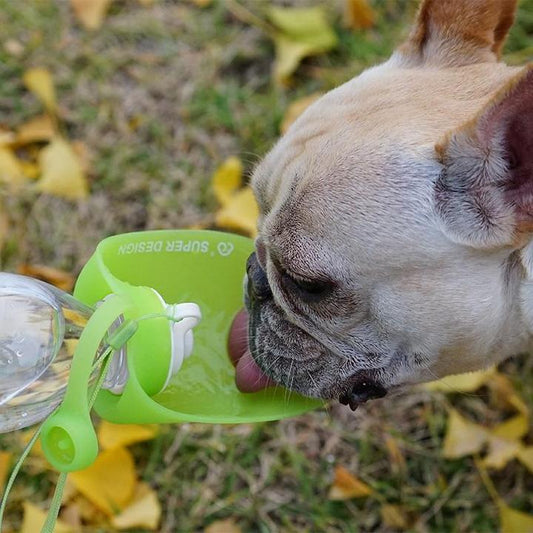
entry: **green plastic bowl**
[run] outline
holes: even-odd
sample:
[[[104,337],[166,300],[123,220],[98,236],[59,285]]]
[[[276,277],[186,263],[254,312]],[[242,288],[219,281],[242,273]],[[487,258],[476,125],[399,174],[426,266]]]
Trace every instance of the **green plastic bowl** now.
[[[253,394],[239,392],[234,383],[234,369],[227,355],[227,338],[233,318],[242,305],[242,284],[246,259],[253,249],[253,242],[248,238],[220,232],[196,230],[174,230],[131,233],[108,238],[101,242],[78,278],[74,295],[86,304],[93,305],[111,292],[139,300],[140,287],[149,287],[158,291],[167,303],[195,302],[201,307],[203,320],[194,330],[194,351],[164,391],[158,393],[168,371],[169,355],[168,322],[164,319],[151,320],[131,338],[127,345],[129,380],[121,395],[101,390],[95,405],[96,412],[107,420],[118,423],[168,423],[183,422],[222,423],[245,423],[276,420],[297,415],[321,406],[320,401],[303,397],[280,387],[267,389]]]

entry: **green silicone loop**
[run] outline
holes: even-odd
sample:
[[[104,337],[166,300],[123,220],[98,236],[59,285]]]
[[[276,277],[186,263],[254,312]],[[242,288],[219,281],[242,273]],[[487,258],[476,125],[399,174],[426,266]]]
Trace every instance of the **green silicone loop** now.
[[[98,445],[96,435],[90,418],[88,402],[88,382],[93,369],[93,365],[96,353],[107,332],[116,319],[130,308],[130,304],[127,299],[117,295],[112,295],[99,306],[89,321],[80,338],[73,357],[67,389],[62,403],[55,413],[51,415],[43,425],[41,437],[41,444],[46,457],[55,468],[62,472],[68,472],[85,468],[95,461],[98,451]]]

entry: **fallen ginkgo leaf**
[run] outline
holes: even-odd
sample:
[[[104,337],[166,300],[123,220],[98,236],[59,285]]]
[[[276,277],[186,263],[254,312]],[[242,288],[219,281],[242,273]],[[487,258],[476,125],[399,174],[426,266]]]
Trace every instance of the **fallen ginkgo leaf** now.
[[[32,277],[53,285],[60,289],[68,292],[71,291],[74,285],[75,278],[71,273],[55,268],[44,265],[38,265],[20,264],[17,269],[17,273],[27,276]]]
[[[40,191],[57,196],[72,200],[84,198],[88,196],[88,185],[79,158],[68,142],[59,137],[55,137],[50,144],[41,151],[39,155],[39,163],[42,170],[42,175],[36,186]]]
[[[0,146],[8,146],[12,145],[15,141],[16,137],[16,134],[10,130],[1,126],[0,127]]]
[[[2,495],[7,477],[10,468],[12,453],[5,451],[0,451],[0,495]]]
[[[488,431],[483,427],[467,420],[460,415],[455,409],[451,409],[449,414],[448,425],[443,447],[443,456],[449,459],[453,459],[477,453],[481,450],[487,441],[489,436]]]
[[[408,525],[408,520],[407,520],[405,511],[399,505],[383,504],[380,511],[382,520],[385,526],[391,529],[398,530],[402,530],[407,529]]]
[[[215,221],[218,226],[231,230],[243,232],[254,238],[257,233],[257,220],[259,213],[258,207],[251,188],[247,186],[235,193],[227,203],[216,215]]]
[[[5,183],[13,189],[15,189],[25,182],[26,180],[21,162],[16,157],[12,150],[6,147],[0,147],[0,183]]]
[[[328,499],[333,500],[346,500],[354,498],[363,497],[371,495],[373,491],[369,486],[355,477],[345,468],[341,466],[337,466],[335,469],[335,473],[334,480],[328,495]]]
[[[137,482],[134,462],[131,454],[126,448],[113,448],[101,452],[94,463],[86,469],[80,471],[72,472],[69,476],[78,491],[103,512],[111,516],[123,510],[131,502]]]
[[[241,161],[237,157],[233,156],[228,158],[218,167],[213,176],[212,181],[213,190],[218,202],[223,206],[227,205],[230,201],[234,193],[238,190],[242,183],[243,166]]]
[[[110,4],[112,0],[70,0],[74,13],[79,22],[87,29],[92,30],[98,29],[102,24]]]
[[[525,414],[521,413],[497,425],[490,430],[491,435],[510,440],[515,440],[520,439],[528,433],[529,429],[529,419]]]
[[[500,373],[495,373],[493,377],[486,383],[491,393],[491,403],[501,410],[512,408],[528,417],[529,410],[523,399],[518,395],[511,380],[506,376]]]
[[[499,506],[500,517],[501,533],[533,533],[533,515],[528,514],[511,508],[502,501],[500,501]]]
[[[23,518],[22,525],[18,533],[35,533],[41,530],[46,520],[47,513],[31,503],[25,501],[23,504]],[[76,529],[58,519],[53,530],[53,533],[75,533]]]
[[[508,462],[516,457],[519,452],[522,445],[519,441],[502,438],[491,435],[488,442],[488,452],[481,463],[486,467],[499,470],[505,467]]]
[[[376,14],[372,7],[369,4],[367,0],[345,0],[345,13],[344,22],[346,27],[353,29],[366,29],[370,28],[375,24]]]
[[[214,521],[207,527],[205,529],[204,533],[241,533],[242,531],[240,527],[235,523],[234,519],[230,518],[227,519]]]
[[[33,180],[38,178],[40,174],[40,170],[39,166],[35,163],[29,161],[25,161],[21,160],[20,163],[22,171],[25,177],[29,179]]]
[[[143,528],[154,531],[158,528],[161,515],[161,506],[158,500],[156,492],[146,483],[139,483],[136,488],[135,493],[130,504],[117,515],[112,518],[112,525],[118,529]]]
[[[270,7],[267,13],[270,20],[277,30],[272,36],[276,50],[276,60],[274,66],[274,75],[276,82],[283,84],[287,83],[290,77],[296,69],[303,58],[329,51],[337,45],[338,41],[337,36],[327,21],[324,9],[320,6],[306,8],[296,8]]]
[[[17,129],[16,138],[15,140],[18,145],[23,145],[35,142],[49,142],[56,134],[56,129],[50,115],[40,115],[35,117],[20,125]]]
[[[23,76],[23,81],[27,88],[39,98],[49,112],[54,113],[57,111],[56,97],[52,77],[46,68],[32,68],[26,71]]]
[[[525,465],[532,474],[533,472],[533,445],[528,447],[523,447],[519,450],[517,454],[517,458]]]
[[[489,368],[491,369],[467,373],[448,376],[439,380],[428,383],[422,386],[427,390],[432,391],[439,391],[448,393],[467,392],[473,392],[477,390],[482,386],[492,379],[496,372],[496,368]]]
[[[153,439],[157,434],[157,425],[115,424],[103,420],[100,424],[97,432],[99,444],[103,449],[107,449],[119,447],[125,447],[134,443]]]

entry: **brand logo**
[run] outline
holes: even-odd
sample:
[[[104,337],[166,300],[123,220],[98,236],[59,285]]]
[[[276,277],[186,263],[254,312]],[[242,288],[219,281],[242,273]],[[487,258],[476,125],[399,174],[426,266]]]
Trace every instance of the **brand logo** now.
[[[217,247],[218,253],[222,256],[228,256],[233,252],[234,248],[234,247],[233,243],[227,242],[219,242]]]

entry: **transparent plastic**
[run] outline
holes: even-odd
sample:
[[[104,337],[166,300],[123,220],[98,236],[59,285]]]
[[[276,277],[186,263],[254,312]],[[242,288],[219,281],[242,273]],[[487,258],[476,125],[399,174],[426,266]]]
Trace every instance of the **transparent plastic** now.
[[[29,426],[45,418],[62,400],[67,384],[73,355],[80,336],[92,315],[94,310],[68,294],[52,286],[34,279],[13,274],[0,273],[0,433],[7,432]],[[103,342],[95,356],[96,360],[107,347]],[[116,374],[110,371],[108,379],[117,380]],[[96,368],[89,383],[93,382],[97,375]]]

